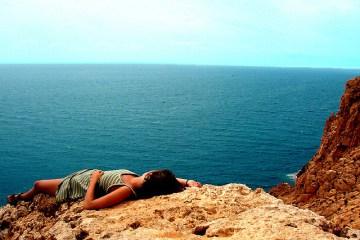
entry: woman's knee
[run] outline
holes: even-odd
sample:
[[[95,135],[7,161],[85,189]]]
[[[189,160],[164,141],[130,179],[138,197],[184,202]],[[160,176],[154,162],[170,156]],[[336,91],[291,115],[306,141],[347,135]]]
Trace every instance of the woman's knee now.
[[[36,180],[38,181],[35,181],[33,186],[35,190],[41,190],[42,182],[41,180]]]
[[[48,180],[38,180],[34,182],[34,189],[36,193],[43,192],[41,193],[46,193],[51,195],[55,194],[56,191],[58,186],[61,182],[61,179],[52,179]]]
[[[48,186],[47,181],[45,180],[38,180],[34,182],[34,188],[36,192],[43,192],[45,191],[46,193]]]

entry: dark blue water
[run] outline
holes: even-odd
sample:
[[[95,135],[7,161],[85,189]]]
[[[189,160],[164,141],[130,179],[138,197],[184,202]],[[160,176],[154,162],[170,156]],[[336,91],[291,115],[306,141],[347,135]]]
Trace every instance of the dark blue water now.
[[[26,190],[35,179],[57,178],[82,168],[94,168],[107,169],[126,168],[141,173],[149,169],[170,168],[179,176],[186,178],[194,178],[206,183],[221,184],[232,182],[245,183],[252,187],[268,187],[283,181],[290,181],[286,174],[295,172],[307,162],[318,148],[325,120],[332,112],[336,112],[347,79],[360,74],[358,70],[269,68],[247,67],[184,66],[159,65],[0,65],[0,192],[1,204],[7,194]]]

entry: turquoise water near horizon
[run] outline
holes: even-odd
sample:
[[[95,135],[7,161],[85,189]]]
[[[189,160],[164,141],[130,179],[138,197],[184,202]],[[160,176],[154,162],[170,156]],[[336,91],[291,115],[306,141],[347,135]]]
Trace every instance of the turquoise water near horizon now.
[[[179,177],[192,178],[209,184],[243,183],[253,187],[262,187],[266,189],[282,181],[292,181],[287,175],[298,171],[315,153],[319,145],[325,121],[332,112],[336,112],[347,80],[359,74],[360,70],[344,69],[324,69],[245,67],[158,65],[115,65],[0,65],[0,177],[0,203],[5,203],[6,194],[24,191],[37,179],[57,178],[83,168],[115,169],[126,168],[139,173],[152,169],[171,168]]]

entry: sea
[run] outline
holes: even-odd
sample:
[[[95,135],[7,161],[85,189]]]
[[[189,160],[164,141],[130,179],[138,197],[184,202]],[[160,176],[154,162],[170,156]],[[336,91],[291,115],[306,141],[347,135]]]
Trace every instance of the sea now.
[[[281,182],[293,182],[292,176],[307,163],[318,149],[326,119],[337,110],[347,80],[360,74],[360,69],[332,69],[174,65],[101,64],[55,65],[0,65],[0,205],[6,204],[6,195],[24,191],[31,187],[35,180],[42,179],[60,178],[80,169],[95,168],[104,170],[115,169],[129,169],[140,174],[151,169],[169,168],[179,177],[197,180],[205,184],[223,185],[229,183],[243,183],[253,188],[260,187],[267,189]]]

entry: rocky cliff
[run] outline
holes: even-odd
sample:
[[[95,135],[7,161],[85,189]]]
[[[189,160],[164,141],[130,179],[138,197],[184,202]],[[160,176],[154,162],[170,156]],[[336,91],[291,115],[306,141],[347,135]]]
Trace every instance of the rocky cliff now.
[[[302,208],[308,208],[324,216],[334,224],[341,226],[339,227],[349,226],[360,229],[360,77],[357,77],[347,82],[345,92],[341,99],[339,111],[327,120],[319,149],[313,157],[302,169],[297,175],[296,183],[294,187],[284,183],[277,186],[270,191],[271,194],[282,199],[287,203],[293,204]]]
[[[201,188],[189,188],[182,192],[170,195],[154,197],[150,199],[125,202],[113,208],[100,210],[82,210],[81,203],[63,204],[59,206],[55,204],[54,200],[39,194],[32,203],[21,202],[15,207],[8,205],[0,209],[0,239],[88,239],[191,239],[270,239],[344,239],[333,234],[334,229],[329,221],[309,210],[303,210],[290,205],[286,205],[280,200],[266,193],[261,189],[252,190],[241,184],[231,184],[223,186],[216,186],[206,185]],[[348,229],[337,233],[337,235],[355,239],[360,235],[356,230]]]

